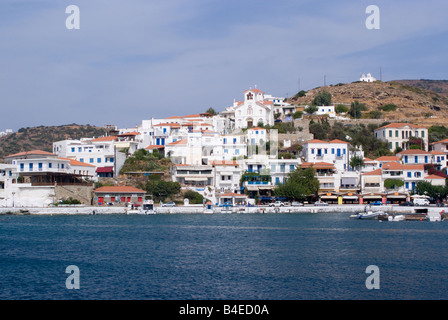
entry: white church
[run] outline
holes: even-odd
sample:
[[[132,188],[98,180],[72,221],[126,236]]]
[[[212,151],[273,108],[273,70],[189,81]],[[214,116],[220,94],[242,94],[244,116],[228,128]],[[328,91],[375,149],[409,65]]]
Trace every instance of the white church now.
[[[372,73],[368,73],[367,76],[364,74],[363,73],[360,79],[360,81],[365,82],[374,82],[376,81],[376,77],[375,79],[371,74]]]
[[[274,118],[273,101],[267,100],[264,95],[264,92],[256,88],[251,88],[244,91],[244,101],[235,101],[232,107],[227,108],[222,114],[234,119],[234,128],[237,129],[250,128],[260,124],[265,125],[274,125]]]

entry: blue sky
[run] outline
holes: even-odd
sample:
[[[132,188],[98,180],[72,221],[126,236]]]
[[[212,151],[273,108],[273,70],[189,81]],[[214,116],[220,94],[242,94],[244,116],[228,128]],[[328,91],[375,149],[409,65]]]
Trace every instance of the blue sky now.
[[[145,119],[202,112],[211,107],[220,111],[242,97],[243,90],[256,85],[266,93],[285,97],[295,95],[299,88],[306,90],[323,85],[325,75],[327,84],[357,81],[362,73],[370,72],[378,78],[382,66],[384,81],[400,79],[448,79],[448,22],[446,18],[447,0],[416,1],[362,0],[319,1],[283,0],[272,1],[234,0],[171,0],[167,1],[139,0],[120,1],[116,0],[1,0],[0,5],[0,101],[1,105],[0,130],[42,125],[60,125],[72,123],[99,125],[115,124],[121,127],[133,127]],[[380,10],[380,30],[368,30],[365,26],[367,5],[376,4]],[[80,30],[67,30],[65,7],[76,4],[80,10]]]

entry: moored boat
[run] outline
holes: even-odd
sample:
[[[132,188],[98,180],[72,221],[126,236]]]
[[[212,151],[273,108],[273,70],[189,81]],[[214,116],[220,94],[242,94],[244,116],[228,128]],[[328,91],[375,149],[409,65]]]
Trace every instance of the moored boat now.
[[[156,212],[154,206],[154,201],[152,200],[145,200],[145,202],[141,205],[143,206],[133,209],[127,210],[126,214],[130,215],[135,214],[144,214],[142,215],[156,214]]]

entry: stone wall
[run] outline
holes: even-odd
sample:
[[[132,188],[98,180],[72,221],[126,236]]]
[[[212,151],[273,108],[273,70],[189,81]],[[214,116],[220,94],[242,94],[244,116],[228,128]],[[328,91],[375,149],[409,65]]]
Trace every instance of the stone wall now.
[[[82,204],[87,205],[91,205],[92,203],[93,190],[93,186],[73,185],[55,185],[55,203],[59,200],[66,200],[70,198],[79,200]]]

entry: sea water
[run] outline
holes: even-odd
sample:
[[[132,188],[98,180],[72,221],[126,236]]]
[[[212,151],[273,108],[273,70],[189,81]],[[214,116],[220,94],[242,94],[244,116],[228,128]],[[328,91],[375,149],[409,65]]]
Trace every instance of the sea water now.
[[[448,236],[448,222],[387,222],[348,219],[350,213],[303,214],[175,214],[141,216],[111,215],[58,215],[0,216],[0,299],[64,299],[117,299],[200,300],[229,299],[233,300],[372,299],[448,299],[448,249],[446,243]],[[369,266],[377,266],[378,289],[368,289],[367,283]],[[66,272],[68,266],[75,266],[79,271],[77,278],[79,289],[70,289],[66,282],[74,275]]]

